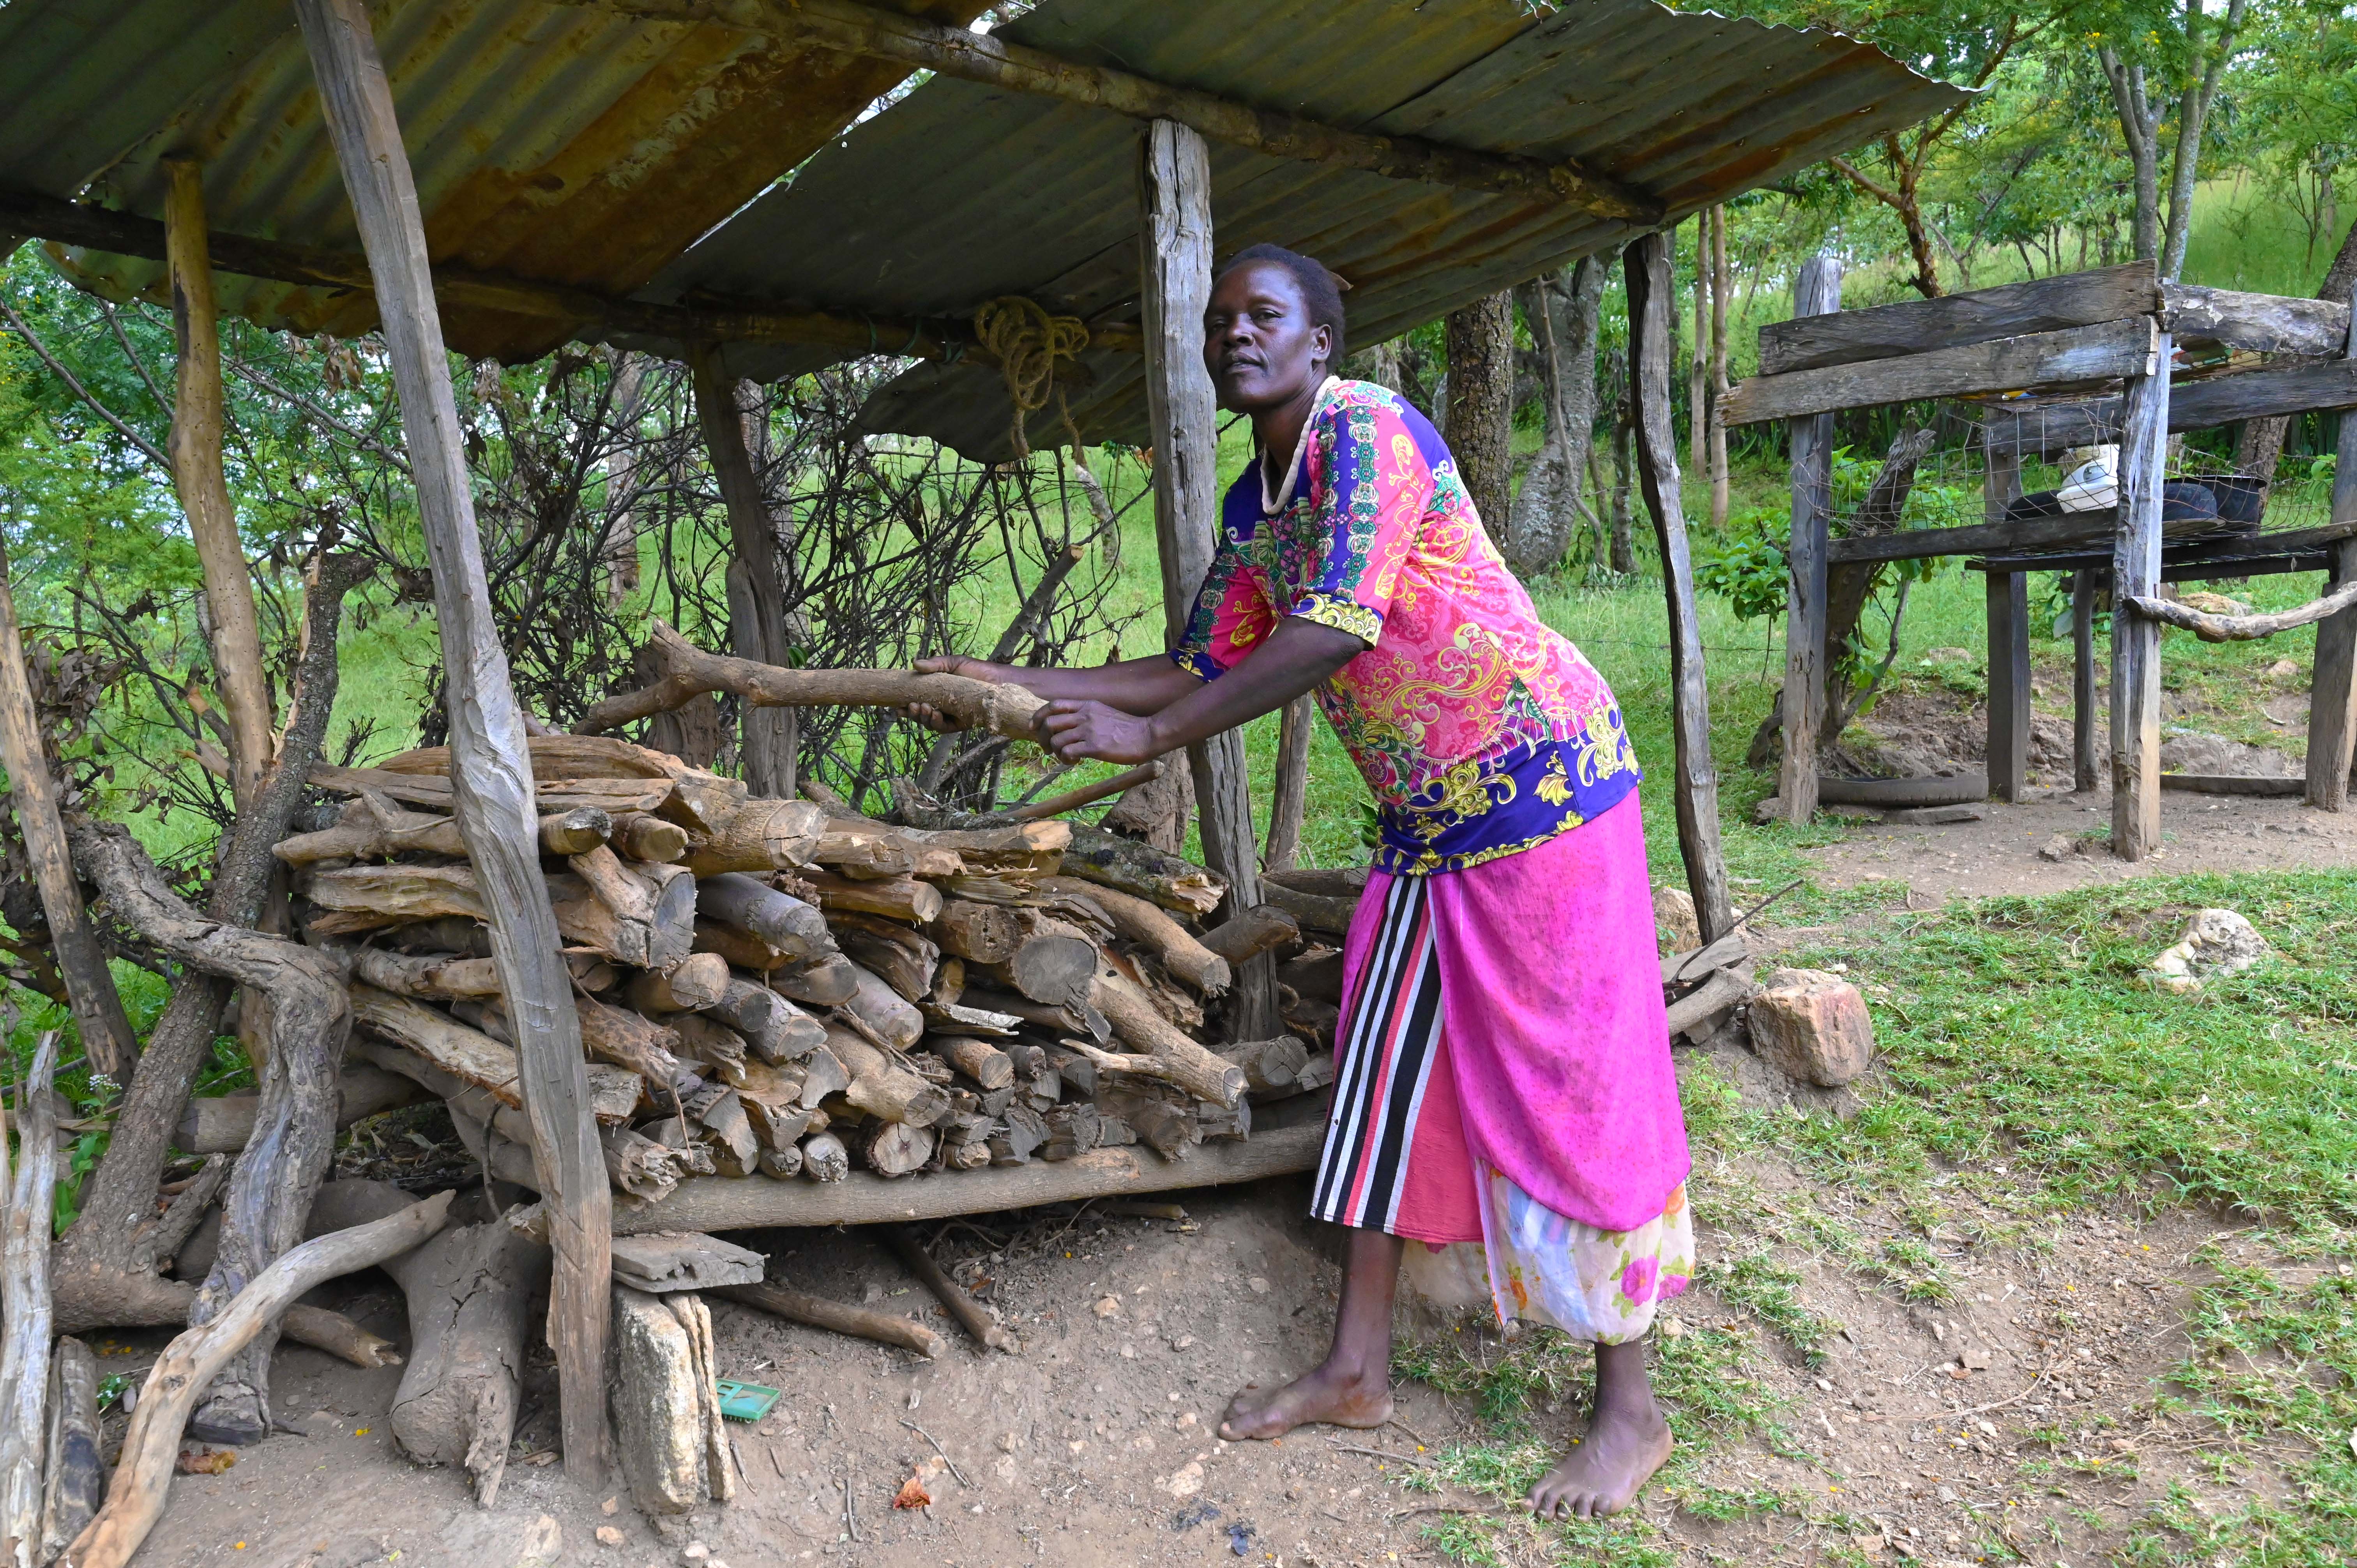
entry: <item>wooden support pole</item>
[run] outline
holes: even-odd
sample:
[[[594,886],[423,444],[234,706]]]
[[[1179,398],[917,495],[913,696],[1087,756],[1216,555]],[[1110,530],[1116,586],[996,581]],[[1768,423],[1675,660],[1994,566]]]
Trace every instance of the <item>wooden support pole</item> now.
[[[1685,532],[1670,402],[1672,288],[1670,243],[1656,232],[1639,239],[1624,251],[1625,281],[1632,326],[1631,388],[1635,403],[1636,444],[1644,498],[1655,527],[1668,604],[1675,744],[1675,803],[1681,851],[1704,941],[1714,940],[1734,929],[1734,918],[1719,835],[1717,773],[1711,753],[1707,690],[1689,546]]]
[[[562,1442],[568,1472],[594,1486],[606,1468],[605,1365],[610,1300],[611,1194],[592,1112],[577,1015],[540,865],[534,784],[522,719],[492,615],[416,192],[364,0],[296,0],[296,8],[371,269],[394,376],[432,574],[445,671],[456,814],[484,897],[533,1144],[533,1162],[548,1201],[554,1266],[548,1328],[560,1378]]]
[[[2101,572],[2083,568],[2072,574],[2073,713],[2073,790],[2082,794],[2093,793],[2099,783],[2099,754],[2095,725],[2094,599],[2102,581]]]
[[[1987,652],[1987,774],[1992,795],[2009,802],[2020,802],[2027,790],[2031,711],[2031,676],[2027,573],[1991,571],[1986,574]]]
[[[2357,607],[2343,609],[2319,624],[2312,682],[2304,800],[2309,807],[2338,812],[2351,809],[2352,751],[2357,749]],[[2357,522],[2357,408],[2340,413],[2336,444],[2337,464],[2331,497],[2330,522]],[[2357,584],[2357,536],[2332,543],[2330,584],[2337,589]],[[2345,347],[2347,359],[2357,361],[2357,316],[2353,316]]]
[[[2142,862],[2160,843],[2160,626],[2125,607],[2129,597],[2154,594],[2160,580],[2161,489],[2170,394],[2169,338],[2163,336],[2151,371],[2126,379],[2120,441],[2121,517],[2115,544],[2111,739],[2113,786],[2113,853],[2124,861]]]
[[[167,254],[178,359],[172,424],[167,442],[173,478],[198,554],[206,593],[216,687],[227,720],[233,797],[240,811],[251,809],[271,757],[273,714],[265,683],[251,577],[223,469],[224,398],[213,280],[210,263],[201,167],[192,160],[174,159],[167,163],[170,179],[165,208]]]
[[[1275,871],[1291,868],[1298,861],[1302,828],[1305,818],[1311,729],[1318,717],[1313,697],[1307,694],[1286,705],[1282,714],[1270,822],[1265,858],[1265,869]]]
[[[931,70],[999,89],[1050,96],[1088,108],[1166,123],[1266,155],[1565,205],[1609,218],[1648,224],[1661,220],[1662,204],[1649,195],[1566,158],[1543,159],[1448,146],[1416,137],[1364,134],[1067,58],[955,26],[849,0],[761,0],[722,5],[708,0],[573,0],[629,16],[738,26],[782,38]]]
[[[81,899],[30,686],[5,553],[0,553],[0,760],[6,767],[13,801],[49,931],[53,950],[90,1062],[120,1083],[126,1083],[138,1057],[138,1044]]]
[[[1819,749],[1825,714],[1828,562],[1833,415],[1820,413],[1790,422],[1792,518],[1789,562],[1787,659],[1781,713],[1783,750],[1778,791],[1786,822],[1803,826],[1813,819],[1818,806]],[[1795,317],[1838,312],[1843,265],[1836,256],[1820,253],[1804,263],[1795,282]]]
[[[1727,209],[1723,204],[1711,208],[1709,273],[1711,283],[1711,335],[1708,385],[1706,399],[1708,470],[1711,487],[1711,523],[1714,530],[1724,527],[1730,510],[1731,485],[1727,425],[1717,402],[1730,388],[1728,377],[1729,341],[1728,308],[1732,280],[1729,267]]]
[[[725,374],[717,344],[701,343],[690,349],[698,419],[728,520],[732,556],[727,575],[731,612],[731,646],[737,658],[780,668],[790,665],[783,585],[780,577],[775,528],[761,494],[734,386]],[[790,799],[796,792],[796,716],[794,709],[745,704],[742,717],[744,779],[754,796]]]
[[[50,1380],[51,1329],[50,1248],[59,1151],[50,1100],[59,1039],[53,1030],[40,1036],[29,1076],[18,1087],[16,1120],[20,1144],[13,1170],[8,1161],[4,1130],[0,1134],[0,1297],[5,1326],[0,1340],[0,1557],[8,1568],[36,1568],[41,1561],[45,1412]]]
[[[1175,647],[1211,560],[1218,513],[1216,394],[1201,356],[1201,321],[1210,298],[1213,242],[1208,152],[1200,134],[1171,120],[1155,120],[1142,137],[1139,187],[1142,298],[1145,323],[1147,399],[1153,446],[1155,516],[1168,642]],[[1205,863],[1229,885],[1223,910],[1231,917],[1261,902],[1242,731],[1232,729],[1189,749]],[[1263,956],[1240,967],[1229,1011],[1232,1038],[1258,1039],[1278,1032],[1273,961]]]

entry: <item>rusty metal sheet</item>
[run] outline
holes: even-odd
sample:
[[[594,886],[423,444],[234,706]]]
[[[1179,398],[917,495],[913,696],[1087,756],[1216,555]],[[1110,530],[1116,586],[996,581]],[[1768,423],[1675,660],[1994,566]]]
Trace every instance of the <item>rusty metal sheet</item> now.
[[[730,27],[632,20],[593,6],[532,0],[395,0],[371,6],[435,259],[625,295],[834,135],[908,73],[895,65],[791,48]],[[356,252],[359,244],[291,10],[283,0],[17,0],[0,6],[0,184],[160,216],[167,156],[202,157],[211,220],[221,230]],[[222,308],[274,327],[351,333],[374,324],[367,299],[223,276]],[[571,334],[567,322],[454,309],[443,320],[453,349],[513,360],[543,353]],[[76,281],[118,298],[153,288],[161,269],[151,263],[81,252],[62,258]],[[900,8],[961,25],[980,12],[983,0],[927,0]]]
[[[1534,18],[1506,0],[1200,0],[1181,8],[1150,0],[1051,0],[1004,30],[1008,39],[1343,125],[1535,156],[1572,157],[1654,192],[1679,218],[1949,107],[1961,94],[1844,36],[1667,9],[1648,0],[1586,0]],[[889,316],[964,315],[996,295],[1019,293],[1094,322],[1136,321],[1135,121],[939,76],[845,135],[658,274],[644,298],[774,300]],[[1634,228],[1566,207],[1286,160],[1212,143],[1213,214],[1222,253],[1267,240],[1318,256],[1353,285],[1346,298],[1354,341],[1376,341],[1578,256],[1626,243]],[[1006,456],[1009,410],[995,374],[984,367],[922,365],[880,391],[866,414],[871,427],[933,436],[982,458]],[[1090,353],[1087,383],[1070,392],[1075,420],[1090,438],[1145,439],[1143,386],[1135,357]],[[835,353],[742,343],[727,350],[732,369],[765,380],[813,370]],[[1052,413],[1033,421],[1034,440],[1051,439]]]

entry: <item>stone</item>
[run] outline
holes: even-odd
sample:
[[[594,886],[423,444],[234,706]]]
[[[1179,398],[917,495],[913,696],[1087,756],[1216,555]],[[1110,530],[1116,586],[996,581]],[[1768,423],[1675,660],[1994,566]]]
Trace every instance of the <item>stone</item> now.
[[[1969,650],[1957,647],[1938,647],[1928,650],[1923,656],[1923,662],[1928,664],[1956,663],[1971,663],[1978,657]]]
[[[2163,772],[2237,777],[2290,777],[2294,771],[2286,754],[2275,748],[2249,746],[2212,733],[2186,731],[2168,736],[2160,748],[2159,757]]]
[[[619,1546],[625,1542],[625,1533],[618,1527],[611,1525],[598,1525],[595,1531],[596,1538],[601,1545]]]
[[[2046,861],[2059,863],[2070,859],[2074,853],[2076,841],[2072,835],[2057,832],[2037,850],[2038,857]]]
[[[1780,797],[1769,796],[1755,803],[1752,813],[1752,820],[1756,825],[1769,825],[1781,821],[1782,814],[1782,804]]]
[[[1201,1491],[1204,1483],[1205,1472],[1200,1461],[1190,1461],[1168,1477],[1163,1485],[1163,1489],[1173,1498],[1182,1499],[1194,1496]]]
[[[296,1424],[303,1436],[316,1440],[330,1438],[340,1434],[344,1424],[331,1412],[323,1409],[315,1411],[303,1418]]]
[[[1691,893],[1664,885],[1653,887],[1652,904],[1661,951],[1678,952],[1692,950],[1702,945],[1696,911]]]
[[[2276,680],[2298,680],[2304,672],[2301,666],[2293,660],[2287,658],[2276,660],[2266,669],[2266,673],[2268,677]]]
[[[1116,1296],[1107,1295],[1095,1302],[1092,1306],[1093,1315],[1102,1319],[1113,1318],[1120,1310],[1121,1303]]]
[[[707,1474],[706,1399],[698,1387],[699,1359],[690,1334],[665,1299],[618,1284],[613,1293],[611,1372],[608,1386],[622,1471],[633,1500],[647,1513],[678,1515],[703,1506],[712,1492]]]
[[[2153,959],[2146,976],[2155,988],[2180,994],[2199,993],[2206,981],[2238,973],[2262,961],[2268,955],[2267,944],[2247,919],[2236,911],[2221,908],[2203,908],[2193,913],[2182,940]]]
[[[553,1568],[562,1557],[562,1531],[558,1521],[552,1516],[543,1514],[527,1526],[514,1563],[514,1568]]]
[[[1837,974],[1815,970],[1777,969],[1761,977],[1762,989],[1749,1000],[1748,1015],[1754,1048],[1760,1058],[1790,1077],[1829,1088],[1847,1084],[1861,1075],[1871,1062],[1875,1047],[1874,1028],[1863,996],[1855,984]]]
[[[1986,812],[1981,807],[1966,804],[1946,805],[1894,810],[1884,813],[1882,820],[1888,824],[1900,826],[1921,826],[1947,825],[1985,820]]]

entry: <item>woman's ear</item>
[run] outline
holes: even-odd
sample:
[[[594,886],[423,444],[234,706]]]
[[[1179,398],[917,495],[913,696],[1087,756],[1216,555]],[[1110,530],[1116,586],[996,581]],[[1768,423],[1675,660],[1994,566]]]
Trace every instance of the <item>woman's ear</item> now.
[[[1321,323],[1313,328],[1312,360],[1322,371],[1332,371],[1334,332],[1331,325]]]

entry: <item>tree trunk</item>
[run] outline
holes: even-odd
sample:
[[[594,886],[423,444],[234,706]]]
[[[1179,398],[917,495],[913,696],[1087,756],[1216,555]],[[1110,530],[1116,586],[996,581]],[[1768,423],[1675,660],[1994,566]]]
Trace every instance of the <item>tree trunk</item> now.
[[[1613,572],[1625,575],[1635,571],[1632,491],[1634,474],[1635,406],[1630,389],[1626,351],[1618,351],[1622,366],[1621,389],[1613,432],[1614,478],[1610,503],[1609,566]]]
[[[2134,202],[2132,211],[2132,246],[2136,258],[2158,260],[2161,242],[2158,156],[2158,113],[2147,92],[2145,68],[2140,64],[2128,64],[2108,47],[2098,49],[2099,61],[2109,82],[2134,175]]]
[[[1510,514],[1513,367],[1512,295],[1501,291],[1449,314],[1446,321],[1448,369],[1447,439],[1460,478],[1485,526],[1501,530]]]
[[[2235,461],[2236,471],[2271,485],[2278,467],[2289,421],[2286,415],[2245,421],[2238,435]],[[2357,289],[2357,224],[2353,224],[2327,271],[2317,298],[2347,302]]]
[[[1579,517],[1586,510],[1579,497],[1592,450],[1597,390],[1595,366],[1598,328],[1606,270],[1593,256],[1577,262],[1567,281],[1552,275],[1517,291],[1540,347],[1541,382],[1546,401],[1547,441],[1526,474],[1522,490],[1514,499],[1500,543],[1511,568],[1527,578],[1553,570],[1566,555]]]
[[[2184,8],[2188,55],[2201,61],[2200,72],[2180,95],[2167,229],[2160,253],[2160,277],[2175,282],[2184,264],[2204,125],[2223,69],[2233,50],[2234,41],[2247,8],[2247,0],[2230,0],[2214,48],[2204,50],[2200,38],[2204,15],[2199,0],[2189,0]]]
[[[695,404],[709,458],[720,488],[730,531],[732,558],[727,572],[732,647],[737,658],[776,667],[789,664],[783,585],[779,574],[777,532],[762,497],[748,443],[739,386],[726,378],[716,346],[702,345],[692,352]],[[755,795],[776,798],[795,793],[794,725],[791,710],[745,705],[743,712],[743,761],[745,779]]]
[[[1709,300],[1712,282],[1709,261],[1710,209],[1705,209],[1695,214],[1695,270],[1691,299],[1693,335],[1687,367],[1688,416],[1688,471],[1699,477],[1707,473],[1707,389]]]
[[[1714,530],[1725,526],[1729,512],[1730,492],[1727,427],[1718,407],[1718,397],[1728,390],[1728,296],[1731,282],[1727,252],[1726,208],[1722,205],[1711,209],[1709,268],[1711,279],[1711,338],[1706,416],[1708,471],[1711,488],[1710,521]]]
[[[619,607],[640,585],[637,509],[637,454],[631,439],[645,404],[644,389],[650,356],[624,351],[618,354],[612,366],[611,419],[619,446],[602,463],[607,514],[606,535],[599,556],[608,605]]]

